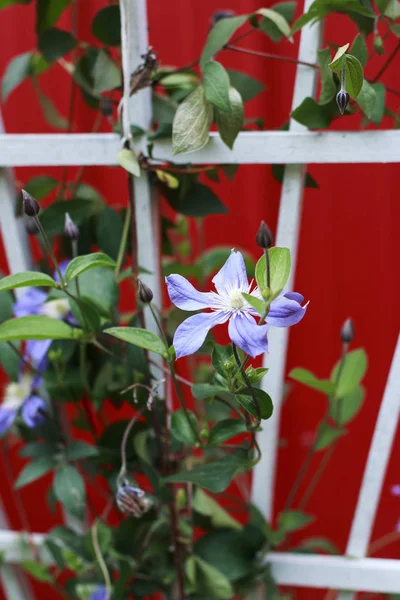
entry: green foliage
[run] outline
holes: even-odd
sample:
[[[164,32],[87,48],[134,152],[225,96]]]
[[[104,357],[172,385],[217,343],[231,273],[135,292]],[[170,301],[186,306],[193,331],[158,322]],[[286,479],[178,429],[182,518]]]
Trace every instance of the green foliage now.
[[[230,81],[229,76],[224,67],[216,61],[210,61],[204,66],[203,73],[204,96],[206,101],[216,107],[221,111],[230,113],[232,109],[229,94]]]
[[[269,290],[267,285],[266,262],[265,254],[262,256],[257,263],[255,273],[257,284],[264,298],[268,299],[270,294],[275,297],[282,291],[286,284],[290,274],[291,262],[289,249],[274,247],[268,250],[269,254],[270,268],[271,290]]]
[[[23,82],[28,75],[30,71],[32,56],[31,51],[26,53],[22,54],[15,57],[10,61],[2,80],[2,100],[5,102],[10,93]]]
[[[185,445],[192,446],[197,444],[197,438],[198,430],[197,421],[195,415],[190,411],[186,412],[192,425],[188,424],[188,418],[183,410],[176,410],[171,417],[171,433],[174,438]]]
[[[140,175],[140,168],[138,160],[136,155],[131,149],[123,148],[118,152],[117,157],[118,162],[120,166],[124,168],[127,172],[137,177],[141,176]]]
[[[264,85],[257,80],[243,72],[230,69],[227,70],[231,86],[239,92],[244,103],[254,98],[264,90]]]
[[[129,327],[115,327],[104,330],[106,333],[126,342],[156,353],[166,358],[168,357],[168,353],[164,344],[158,336],[151,332],[144,329]]]
[[[164,478],[164,482],[190,482],[206,489],[212,492],[217,493],[225,490],[229,485],[232,479],[238,470],[249,465],[242,458],[228,457],[227,458],[194,467],[190,470],[182,471],[170,476]]]
[[[7,341],[37,339],[39,340],[50,339],[80,339],[82,332],[80,329],[73,328],[68,324],[56,319],[40,315],[26,316],[8,320],[0,324],[0,341]]]
[[[313,389],[320,391],[325,394],[330,395],[334,390],[334,383],[329,380],[321,380],[317,378],[314,374],[307,370],[302,368],[295,368],[289,373],[289,377]]]
[[[292,510],[288,510],[281,513],[278,518],[279,528],[286,533],[290,533],[297,530],[305,527],[314,520],[314,516],[306,514],[300,511]]]
[[[211,105],[207,102],[203,86],[199,85],[179,106],[176,112],[173,123],[173,155],[199,150],[207,144],[209,137],[209,128],[211,124],[213,116],[213,110]]]
[[[231,150],[237,136],[244,124],[244,110],[242,97],[238,91],[234,88],[230,86],[229,91],[229,101],[231,109],[230,112],[223,112],[217,108],[216,111],[216,124],[222,140]]]
[[[40,272],[28,271],[24,272],[21,272],[5,277],[0,280],[0,292],[7,290],[23,287],[40,286],[55,287],[56,283],[52,277]]]
[[[38,41],[38,46],[44,58],[50,63],[60,58],[75,48],[77,43],[73,35],[67,31],[56,28],[50,28],[44,30],[40,35]]]
[[[14,488],[21,488],[37,480],[50,471],[55,468],[55,463],[52,457],[48,456],[44,456],[32,461],[22,469],[15,483]]]
[[[54,483],[54,492],[56,497],[63,505],[68,512],[79,519],[83,519],[85,510],[85,502],[86,500],[84,480],[76,468],[70,465],[65,465],[58,468],[55,474]]]
[[[84,272],[90,269],[101,266],[115,268],[115,261],[105,254],[103,253],[92,253],[92,254],[80,256],[72,260],[68,266],[65,274],[65,278],[67,282],[69,282],[80,275]]]
[[[92,23],[92,31],[93,35],[106,45],[114,46],[118,46],[120,42],[121,23],[119,5],[110,5],[112,6],[107,6],[101,9],[95,16]]]
[[[247,15],[225,18],[220,20],[214,25],[209,34],[201,56],[200,64],[203,71],[205,66],[230,39],[237,29],[243,25],[247,18]]]

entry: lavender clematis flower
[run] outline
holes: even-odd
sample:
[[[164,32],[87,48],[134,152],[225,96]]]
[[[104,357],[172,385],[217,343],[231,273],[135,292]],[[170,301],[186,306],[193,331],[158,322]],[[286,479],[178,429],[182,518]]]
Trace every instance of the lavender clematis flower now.
[[[43,423],[46,417],[45,414],[47,409],[45,401],[33,392],[40,383],[40,378],[27,374],[22,374],[18,382],[13,382],[7,385],[2,404],[0,406],[0,435],[3,435],[12,425],[19,410],[21,409],[22,417],[28,427],[33,428]]]
[[[106,600],[108,597],[106,588],[102,585],[101,585],[97,587],[97,589],[90,595],[90,600]]]
[[[229,321],[228,331],[231,341],[253,358],[268,350],[267,333],[269,326],[287,327],[298,323],[305,314],[306,306],[300,305],[304,300],[303,295],[293,292],[283,293],[272,301],[266,324],[259,326],[254,317],[260,316],[257,312],[242,296],[243,292],[261,298],[258,288],[251,290],[252,286],[248,281],[243,255],[232,250],[228,260],[212,280],[217,292],[198,292],[190,282],[180,275],[170,275],[165,279],[171,301],[180,309],[190,311],[209,308],[211,312],[197,314],[186,319],[176,330],[173,342],[177,358],[193,354],[203,343],[209,330],[216,325]]]

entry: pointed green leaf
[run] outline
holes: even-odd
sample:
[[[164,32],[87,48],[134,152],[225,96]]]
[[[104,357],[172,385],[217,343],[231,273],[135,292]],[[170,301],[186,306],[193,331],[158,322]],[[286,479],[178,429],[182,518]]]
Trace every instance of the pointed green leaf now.
[[[70,32],[53,27],[45,30],[40,35],[38,39],[38,47],[44,58],[50,63],[57,60],[75,48],[77,44],[76,40]]]
[[[306,526],[314,520],[314,518],[312,515],[306,514],[300,511],[292,510],[288,510],[280,513],[278,518],[279,528],[284,530],[286,532],[292,532],[302,528]]]
[[[268,250],[270,261],[270,270],[271,288],[273,296],[282,291],[286,284],[290,274],[291,264],[290,252],[288,248],[273,247]],[[263,254],[257,263],[255,272],[256,282],[262,294],[267,288],[266,260]]]
[[[193,92],[191,92],[179,106],[175,114],[173,122],[173,133],[172,142],[174,155],[199,150],[205,146],[209,139],[209,130],[213,117],[213,107],[206,101],[203,86],[199,85]]]
[[[294,547],[293,551],[297,552],[310,553],[320,553],[321,550],[329,554],[336,555],[340,553],[337,547],[329,540],[325,538],[321,537],[316,537],[314,538],[309,538],[302,541],[299,545]]]
[[[84,272],[95,267],[101,266],[115,268],[115,261],[105,254],[103,253],[94,253],[86,255],[79,256],[72,260],[69,264],[66,271],[65,276],[66,281],[69,282],[70,281]]]
[[[198,432],[197,419],[193,412],[187,411],[188,416],[192,425],[189,424],[184,410],[176,410],[171,417],[171,432],[174,438],[186,445],[191,446],[195,445],[198,440],[194,432]]]
[[[335,429],[331,427],[327,424],[325,424],[322,429],[318,433],[318,437],[317,442],[315,446],[316,451],[322,450],[326,448],[339,438],[347,433],[347,430],[343,429]]]
[[[251,77],[245,73],[239,71],[228,69],[227,72],[229,76],[231,86],[237,90],[240,94],[244,103],[252,99],[262,92],[266,88],[263,84],[257,80]]]
[[[329,110],[324,104],[324,106],[318,105],[312,97],[308,97],[303,100],[303,102],[292,112],[291,117],[298,122],[310,129],[324,129],[328,128],[332,120],[332,116]]]
[[[121,39],[121,27],[120,10],[118,5],[111,5],[103,8],[96,13],[92,23],[92,34],[96,37],[104,44],[114,46],[119,46]]]
[[[230,83],[229,76],[224,67],[218,61],[210,61],[204,66],[203,75],[204,95],[207,102],[213,105],[220,110],[226,112],[231,112],[231,106],[229,96],[229,91]]]
[[[208,598],[212,598],[218,600],[228,600],[234,597],[234,591],[229,581],[225,575],[211,564],[205,561],[195,554],[194,557],[199,574],[199,578],[201,590]]]
[[[0,324],[0,341],[27,340],[33,339],[37,340],[50,339],[79,339],[82,334],[82,330],[75,328],[60,320],[40,315],[26,316],[19,318],[10,319]]]
[[[38,35],[45,30],[53,26],[66,8],[71,2],[71,0],[58,0],[55,2],[52,0],[36,0],[36,32]]]
[[[333,72],[337,72],[341,71],[344,67],[345,63],[345,54],[348,49],[350,44],[348,43],[344,45],[340,47],[339,47],[333,59],[329,64],[330,67]]]
[[[212,498],[200,488],[197,488],[193,498],[193,507],[194,511],[202,515],[210,518],[212,526],[216,528],[227,528],[240,530],[242,528],[240,524]]]
[[[225,419],[216,423],[216,424],[211,430],[209,435],[208,444],[210,446],[218,446],[229,439],[247,431],[246,423],[241,419],[229,419]]]
[[[336,84],[334,80],[332,71],[329,67],[330,59],[330,50],[326,48],[318,51],[318,62],[320,67],[321,81],[321,91],[320,96],[318,102],[319,105],[324,105],[329,103],[336,95]]]
[[[261,418],[265,420],[270,418],[273,413],[273,403],[271,397],[265,391],[258,388],[253,388],[253,391],[257,399],[261,414]],[[257,417],[257,410],[254,404],[254,401],[251,394],[250,389],[245,388],[235,395],[236,400],[240,403],[242,407],[255,417]]]
[[[117,158],[118,164],[131,174],[139,178],[141,172],[140,171],[140,166],[136,154],[131,150],[126,148],[122,148],[117,154]]]
[[[206,399],[214,396],[218,394],[228,392],[228,389],[221,386],[212,385],[212,384],[205,383],[203,384],[193,384],[192,389],[193,396],[197,399]]]
[[[261,315],[263,314],[265,309],[266,303],[261,300],[253,295],[249,294],[243,292],[242,295],[245,300]]]
[[[336,383],[339,371],[340,362],[335,366],[331,375],[331,380],[335,385],[335,398],[342,398],[354,390],[359,384],[365,375],[367,368],[367,356],[364,350],[360,348],[352,351],[347,354],[344,360],[344,365],[341,371],[338,382]]]
[[[290,37],[290,28],[289,24],[283,16],[278,12],[272,9],[266,8],[261,8],[255,12],[263,16],[263,17],[272,21],[277,28],[284,36],[289,38],[292,41]]]
[[[109,90],[112,90],[121,86],[121,74],[120,69],[106,51],[100,50],[98,54],[92,71],[93,83],[93,93],[97,95]]]
[[[8,96],[16,87],[22,83],[29,73],[31,61],[33,55],[31,51],[23,54],[16,56],[8,63],[5,74],[2,79],[2,97],[4,103]]]
[[[352,98],[356,99],[361,91],[363,84],[363,68],[360,62],[356,57],[346,53],[345,58],[345,86],[346,90]]]
[[[341,426],[352,420],[360,410],[365,396],[365,392],[364,387],[360,386],[351,391],[350,393],[339,399],[335,398],[332,403],[331,410],[331,415],[337,425]]]
[[[222,139],[227,146],[232,149],[236,138],[244,124],[244,110],[242,97],[238,91],[234,88],[230,86],[229,91],[229,99],[231,108],[231,112],[222,112],[217,109],[216,112],[216,122],[218,130]]]
[[[23,570],[25,571],[35,579],[38,581],[53,583],[53,577],[50,571],[50,566],[42,563],[31,560],[25,560],[20,563]]]
[[[80,460],[86,458],[97,456],[99,455],[99,451],[96,446],[87,443],[80,440],[74,440],[68,447],[66,452],[67,460],[72,461]]]
[[[321,380],[317,378],[314,374],[307,370],[302,368],[295,368],[289,373],[289,377],[311,388],[319,391],[327,395],[331,395],[334,390],[334,384],[329,380]]]
[[[76,468],[70,465],[64,465],[56,471],[54,482],[54,492],[56,497],[63,505],[70,514],[80,519],[84,518],[86,496],[84,480]]]
[[[37,176],[30,179],[25,183],[24,188],[27,192],[33,196],[39,202],[44,199],[47,195],[56,188],[58,184],[57,180],[52,177],[43,175],[41,176]]]
[[[156,353],[168,358],[168,352],[164,344],[158,336],[151,332],[141,328],[125,327],[114,327],[105,330],[104,332],[126,342]]]
[[[376,93],[374,88],[368,81],[364,79],[361,91],[357,99],[357,102],[361,108],[363,112],[368,119],[372,118],[376,100]]]
[[[267,18],[262,18],[258,25],[261,30],[265,33],[276,43],[280,42],[283,34],[279,28],[272,20]],[[271,7],[273,11],[280,14],[286,21],[289,25],[293,20],[296,8],[296,1],[289,1],[287,2],[281,2],[276,4]]]
[[[38,479],[53,469],[55,465],[53,458],[48,456],[45,456],[31,462],[23,468],[18,477],[14,485],[14,487],[19,489],[28,484]]]
[[[366,64],[368,59],[368,50],[364,39],[361,34],[357,34],[350,49],[350,54],[356,57],[364,68]]]
[[[46,274],[40,272],[30,271],[26,271],[3,277],[5,278],[0,279],[0,291],[8,290],[23,287],[32,287],[36,286],[51,287],[56,287],[56,283],[53,278]]]
[[[236,472],[243,466],[243,459],[223,459],[202,465],[196,466],[191,470],[179,472],[163,479],[166,482],[190,482],[207,489],[215,493],[218,493],[225,490],[229,485]]]
[[[202,71],[209,60],[210,61],[212,57],[216,55],[219,50],[227,43],[238,28],[242,26],[247,19],[249,15],[241,15],[243,16],[232,17],[221,19],[214,25],[209,34],[201,56],[200,64]]]

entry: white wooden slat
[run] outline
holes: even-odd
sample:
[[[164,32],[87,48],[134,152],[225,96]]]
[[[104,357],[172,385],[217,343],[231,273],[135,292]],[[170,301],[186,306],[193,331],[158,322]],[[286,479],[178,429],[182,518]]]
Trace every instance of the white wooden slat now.
[[[355,513],[346,550],[346,555],[352,557],[362,557],[366,555],[382,489],[384,479],[400,415],[400,337],[399,335],[393,358],[371,444],[364,473]],[[341,593],[338,600],[351,600],[354,595],[350,593]]]
[[[264,356],[264,365],[270,369],[267,377],[263,380],[262,387],[271,395],[274,405],[274,415],[263,424],[263,431],[258,434],[257,438],[262,455],[261,459],[255,467],[253,477],[252,500],[268,520],[272,517],[273,499],[279,429],[288,338],[288,328],[272,328],[269,333],[269,353]],[[305,171],[304,165],[292,164],[286,167],[283,182],[277,228],[276,245],[289,248],[291,253],[292,265],[291,276],[287,285],[287,289],[292,289],[296,265],[297,252]],[[298,65],[292,105],[292,109],[296,108],[305,97],[314,95],[316,80],[316,71],[303,65]],[[299,52],[299,59],[306,62],[315,62],[320,40],[321,24],[306,27],[302,31]],[[290,132],[302,134],[305,128],[293,120],[290,123]],[[304,9],[306,13],[313,0],[306,0]]]
[[[167,161],[171,160],[179,164],[189,163],[198,164],[210,163],[215,164],[324,164],[400,163],[400,130],[378,130],[368,131],[340,132],[336,131],[318,132],[283,132],[269,131],[240,133],[232,151],[225,146],[217,133],[212,132],[210,141],[205,148],[197,152],[173,156],[170,143],[165,140],[156,140],[154,144],[154,157]],[[0,135],[0,165],[7,166],[102,165],[116,165],[116,155],[120,147],[120,138],[114,134],[100,133],[102,134],[14,134]],[[146,142],[136,144],[137,149],[147,152]]]
[[[400,588],[400,576],[399,561],[390,559],[357,558],[351,559],[339,556],[324,556],[290,553],[278,553],[272,552],[266,556],[266,562],[272,566],[272,573],[278,584],[283,585],[317,588],[327,588],[332,587],[339,589],[389,593],[396,593]],[[42,560],[49,565],[52,561],[50,555],[43,546],[45,534],[32,534],[28,537],[17,532],[8,531],[0,533],[0,552],[4,554],[4,561],[6,565],[17,564],[32,557],[27,543],[28,539],[37,547]]]

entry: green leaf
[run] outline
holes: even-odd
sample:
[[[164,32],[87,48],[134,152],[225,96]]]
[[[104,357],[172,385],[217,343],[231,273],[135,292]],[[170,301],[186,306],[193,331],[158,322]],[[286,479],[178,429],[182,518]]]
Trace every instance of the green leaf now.
[[[0,292],[3,291],[23,287],[40,286],[47,287],[56,287],[56,282],[50,276],[40,272],[30,271],[26,271],[4,277],[0,281]]]
[[[80,440],[75,440],[68,446],[66,454],[68,461],[74,461],[96,456],[99,456],[99,451],[96,446],[94,446]]]
[[[27,192],[33,196],[37,201],[41,201],[52,191],[56,188],[58,184],[57,180],[52,177],[41,175],[43,176],[37,176],[30,179],[25,183],[24,188]]]
[[[71,2],[71,0],[37,0],[36,5],[36,32],[38,35],[45,30],[53,26],[66,8]]]
[[[17,381],[19,376],[20,368],[20,360],[17,353],[13,351],[8,342],[0,342],[0,363],[3,369],[9,378],[13,381]],[[19,350],[20,350],[19,344],[12,344]]]
[[[346,53],[345,60],[345,86],[346,90],[352,98],[356,99],[361,91],[363,84],[363,68],[360,62],[356,57]]]
[[[329,380],[321,380],[316,377],[313,373],[305,369],[301,368],[295,368],[289,373],[289,377],[311,388],[319,391],[329,396],[333,393],[334,389],[334,384]]]
[[[184,410],[177,410],[172,414],[171,421],[171,432],[174,438],[180,442],[188,446],[196,445],[197,441],[197,437],[194,432],[194,431],[198,432],[197,418],[192,411],[188,411],[188,415],[192,426],[189,425],[187,418]]]
[[[136,154],[131,150],[126,148],[122,148],[117,154],[117,160],[120,166],[124,168],[128,172],[134,176],[139,177],[141,173],[139,163]]]
[[[222,459],[202,465],[196,466],[191,470],[179,472],[163,479],[166,482],[190,482],[194,484],[207,489],[212,492],[217,493],[224,491],[229,485],[236,472],[242,467],[243,460],[231,458],[227,459]]]
[[[201,590],[200,591],[206,594],[207,598],[214,598],[220,600],[230,600],[234,595],[234,591],[228,579],[217,569],[211,564],[203,560],[195,554],[194,557],[198,571],[200,571],[200,576],[199,578]]]
[[[44,582],[53,583],[53,577],[50,571],[50,567],[42,562],[37,562],[33,560],[25,560],[20,563],[23,570],[33,577],[35,580]]]
[[[315,446],[315,450],[317,451],[325,449],[340,437],[346,434],[348,432],[344,429],[335,429],[331,427],[327,424],[325,424],[322,429],[318,433],[317,442]]]
[[[374,88],[368,81],[364,79],[361,91],[357,99],[357,102],[361,108],[363,112],[368,119],[372,118],[373,113],[376,101],[376,93]]]
[[[273,247],[268,250],[270,261],[270,275],[272,295],[274,296],[283,290],[289,278],[291,266],[291,261],[290,252],[288,248]],[[262,294],[267,290],[266,260],[264,254],[257,263],[255,273],[257,284]]]
[[[273,20],[266,18],[262,18],[258,25],[260,29],[272,39],[276,43],[280,42],[282,38],[282,33],[278,26],[275,24]],[[280,14],[284,18],[287,23],[291,23],[293,20],[296,8],[296,2],[292,1],[287,2],[281,2],[272,6],[273,11]]]
[[[321,550],[329,554],[336,555],[340,553],[337,547],[329,540],[325,538],[321,537],[316,537],[314,538],[309,538],[302,541],[299,545],[294,547],[293,551],[297,552],[310,553],[320,553]]]
[[[65,214],[68,212],[74,223],[79,226],[83,223],[91,216],[98,213],[105,207],[102,198],[89,198],[77,197],[70,200],[57,201],[51,204],[40,213],[41,222],[48,236],[60,235],[64,233],[65,221]]]
[[[166,358],[168,357],[168,352],[164,344],[158,336],[151,332],[141,328],[125,327],[115,327],[104,330],[104,332],[126,342],[140,347],[146,350],[154,352]]]
[[[86,300],[94,306],[103,315],[108,317],[113,314],[118,303],[119,299],[119,290],[115,278],[114,270],[107,267],[97,267],[83,272],[79,278],[80,294],[82,300]],[[75,282],[71,282],[68,287],[72,293],[75,293]]]
[[[74,37],[70,32],[56,28],[45,29],[39,36],[38,41],[38,47],[44,58],[50,63],[57,60],[72,50],[78,45]]]
[[[213,107],[206,101],[203,86],[199,85],[193,92],[191,92],[179,106],[175,114],[173,122],[173,136],[172,140],[173,150],[173,155],[199,150],[207,144],[209,137],[209,130],[213,117]]]
[[[224,18],[220,20],[214,25],[209,34],[200,59],[200,66],[203,71],[205,66],[229,40],[238,28],[242,26],[247,19],[249,15],[243,15],[241,16]]]
[[[271,165],[272,170],[272,174],[275,180],[282,184],[285,171],[285,165],[273,164],[275,165]],[[306,172],[304,182],[304,188],[319,189],[319,185],[317,181],[313,178],[309,172]]]
[[[105,254],[103,253],[93,253],[87,255],[79,256],[72,260],[69,264],[66,271],[65,276],[67,283],[82,273],[92,268],[101,266],[115,268],[115,261]]]
[[[193,498],[193,508],[195,512],[207,517],[211,520],[211,525],[216,528],[227,528],[241,530],[242,528],[238,522],[213,499],[200,488],[197,488]]]
[[[70,514],[80,519],[83,519],[85,510],[86,497],[84,480],[76,468],[70,465],[65,465],[57,469],[54,480],[54,492],[56,497]]]
[[[22,83],[29,74],[31,61],[33,55],[32,52],[27,52],[14,57],[8,64],[2,80],[2,100],[5,102],[10,93],[19,85]]]
[[[257,399],[260,408],[261,416],[264,420],[268,419],[272,416],[273,412],[273,405],[271,397],[265,391],[258,388],[253,388],[254,393]],[[235,394],[235,398],[241,405],[241,406],[255,417],[257,417],[257,412],[249,389],[245,388],[244,390],[241,390],[239,394]]]
[[[237,90],[240,94],[244,103],[254,98],[263,91],[265,87],[262,83],[255,79],[251,77],[245,73],[239,71],[228,69],[227,72],[229,76],[231,86]]]
[[[340,47],[339,47],[333,59],[329,64],[330,67],[333,72],[338,72],[342,70],[344,68],[345,64],[345,54],[348,49],[350,44],[348,43],[344,45]]]
[[[288,510],[280,513],[278,518],[279,528],[288,533],[291,532],[296,531],[306,526],[314,520],[314,516],[295,510]]]
[[[239,581],[249,575],[251,570],[254,565],[255,552],[254,537],[254,529],[250,532],[246,527],[241,531],[231,529],[211,531],[196,541],[194,549],[195,555],[199,556],[204,560],[212,564],[225,575],[225,576],[232,584],[237,582],[239,587]],[[206,595],[207,600],[209,599],[209,595]]]
[[[326,108],[317,104],[313,98],[308,97],[304,99],[302,103],[292,112],[291,117],[298,122],[310,129],[324,129],[328,128],[331,122],[332,118],[330,114]]]
[[[120,10],[118,5],[112,5],[104,8],[97,12],[92,23],[92,34],[96,37],[103,43],[107,45],[116,46],[120,45],[121,37],[120,35],[121,31],[121,25]]]
[[[63,321],[40,315],[35,315],[31,316],[26,316],[19,318],[10,319],[0,324],[0,341],[26,340],[35,339],[33,340],[54,339],[80,339],[82,332],[80,329],[73,328]]]
[[[320,67],[321,83],[321,89],[320,96],[318,102],[319,105],[324,105],[329,103],[336,95],[336,84],[334,80],[332,71],[329,67],[330,59],[330,50],[327,48],[322,50],[318,50],[318,62]]]
[[[236,138],[244,124],[244,110],[242,97],[238,91],[234,88],[230,86],[229,91],[229,99],[231,107],[231,112],[222,112],[218,109],[216,109],[216,122],[219,133],[222,139],[227,146],[232,149]]]
[[[228,392],[228,389],[221,386],[218,386],[206,383],[198,383],[200,384],[195,384],[191,387],[193,395],[196,399],[205,399],[210,398],[218,394]]]
[[[242,293],[243,298],[261,315],[264,313],[265,309],[266,303],[259,299],[253,295],[245,293]]]
[[[163,194],[168,202],[176,212],[185,216],[202,217],[213,214],[222,214],[228,211],[213,191],[206,185],[196,182],[186,190],[183,186],[176,189],[172,189],[167,187],[163,187]]]
[[[241,419],[233,419],[229,418],[218,422],[211,430],[209,435],[208,444],[210,446],[218,446],[229,439],[247,431],[246,423]]]
[[[331,415],[337,425],[341,426],[347,423],[353,419],[359,411],[364,400],[365,395],[365,391],[363,387],[359,386],[349,393],[340,399],[333,399],[331,410]]]
[[[57,129],[66,130],[68,127],[68,121],[62,116],[53,102],[40,88],[37,82],[34,86],[43,115],[46,120],[48,124]]]
[[[30,462],[30,463],[23,468],[18,477],[14,485],[15,488],[18,489],[38,479],[53,469],[55,465],[52,457],[46,456]]]
[[[221,111],[226,112],[231,112],[231,105],[229,97],[229,93],[230,83],[229,76],[224,67],[218,61],[210,61],[204,66],[203,75],[204,95],[207,102],[213,105]]]
[[[367,368],[367,355],[363,349],[357,349],[347,353],[344,361],[344,365],[341,371],[338,383],[336,383],[339,369],[340,360],[334,368],[331,375],[331,380],[335,387],[335,398],[342,398],[358,387],[366,372]]]
[[[290,27],[287,21],[284,16],[278,12],[272,9],[266,8],[261,8],[255,12],[261,15],[265,18],[271,21],[282,34],[286,37],[290,38]]]
[[[380,83],[376,83],[372,86],[375,92],[375,100],[374,107],[372,111],[371,118],[375,125],[380,125],[382,119],[385,113],[386,88],[385,88],[384,84]]]
[[[100,50],[97,56],[92,73],[93,79],[93,93],[97,95],[109,90],[112,90],[121,86],[121,71],[106,51]]]
[[[368,50],[364,38],[359,34],[357,34],[350,49],[350,53],[357,58],[364,68],[366,64],[368,59]]]
[[[116,212],[112,207],[106,207],[100,214],[97,221],[97,241],[100,249],[112,258],[112,259],[117,260],[123,229],[123,220],[120,213]]]

